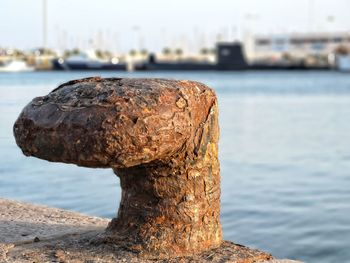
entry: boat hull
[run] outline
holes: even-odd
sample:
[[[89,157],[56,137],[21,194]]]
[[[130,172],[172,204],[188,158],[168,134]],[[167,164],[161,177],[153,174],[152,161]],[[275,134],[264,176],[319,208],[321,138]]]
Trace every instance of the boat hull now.
[[[34,71],[34,67],[31,67],[27,65],[24,61],[12,61],[3,66],[0,66],[0,72],[27,72]]]
[[[121,71],[125,71],[127,68],[125,64],[121,64],[103,63],[72,63],[66,62],[60,63],[60,61],[58,60],[54,60],[53,62],[52,60],[53,69],[56,70],[65,70],[90,71],[105,70],[116,71],[120,70]]]

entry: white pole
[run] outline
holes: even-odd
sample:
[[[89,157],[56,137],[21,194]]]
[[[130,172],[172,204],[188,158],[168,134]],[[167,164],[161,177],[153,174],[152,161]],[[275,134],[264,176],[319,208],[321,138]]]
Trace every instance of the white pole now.
[[[309,23],[308,28],[309,32],[313,32],[314,28],[313,29],[314,25],[314,0],[309,0],[308,5],[309,5],[308,8],[308,25]]]
[[[46,48],[47,46],[47,0],[43,0],[43,48]]]

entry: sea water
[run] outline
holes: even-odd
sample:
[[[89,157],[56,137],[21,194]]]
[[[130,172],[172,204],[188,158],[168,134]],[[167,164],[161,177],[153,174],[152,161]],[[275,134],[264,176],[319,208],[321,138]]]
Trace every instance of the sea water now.
[[[221,215],[225,239],[267,251],[280,258],[299,259],[308,262],[349,262],[350,256],[350,74],[327,71],[303,72],[294,71],[284,72],[254,72],[144,72],[45,72],[0,74],[0,197],[32,202],[76,211],[91,215],[112,218],[116,214],[120,199],[119,180],[110,169],[89,169],[67,164],[53,163],[24,156],[16,145],[12,130],[13,125],[22,108],[34,97],[44,95],[65,81],[89,76],[138,77],[154,77],[197,80],[215,89],[219,99],[221,137],[219,146],[222,182],[222,208]]]

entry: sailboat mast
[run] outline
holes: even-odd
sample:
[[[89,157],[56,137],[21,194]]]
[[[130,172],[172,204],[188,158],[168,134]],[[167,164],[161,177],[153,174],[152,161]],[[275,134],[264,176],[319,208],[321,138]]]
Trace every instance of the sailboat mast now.
[[[47,0],[42,0],[43,6],[43,48],[46,49],[47,47]]]
[[[309,32],[313,32],[314,28],[314,0],[309,0],[308,3],[308,28]]]

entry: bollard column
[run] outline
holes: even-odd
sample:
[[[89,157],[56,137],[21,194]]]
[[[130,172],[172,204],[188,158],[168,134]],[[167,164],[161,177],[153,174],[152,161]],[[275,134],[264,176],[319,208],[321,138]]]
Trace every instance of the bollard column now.
[[[159,259],[172,258],[197,253],[221,246],[222,234],[220,220],[220,171],[218,157],[218,141],[219,137],[217,100],[214,91],[199,82],[156,79],[145,79],[89,78],[69,82],[60,86],[46,96],[36,98],[25,107],[14,125],[15,140],[24,154],[52,161],[70,163],[88,167],[111,168],[120,179],[122,190],[122,198],[117,216],[109,223],[104,236],[104,241],[120,244],[146,258]]]

